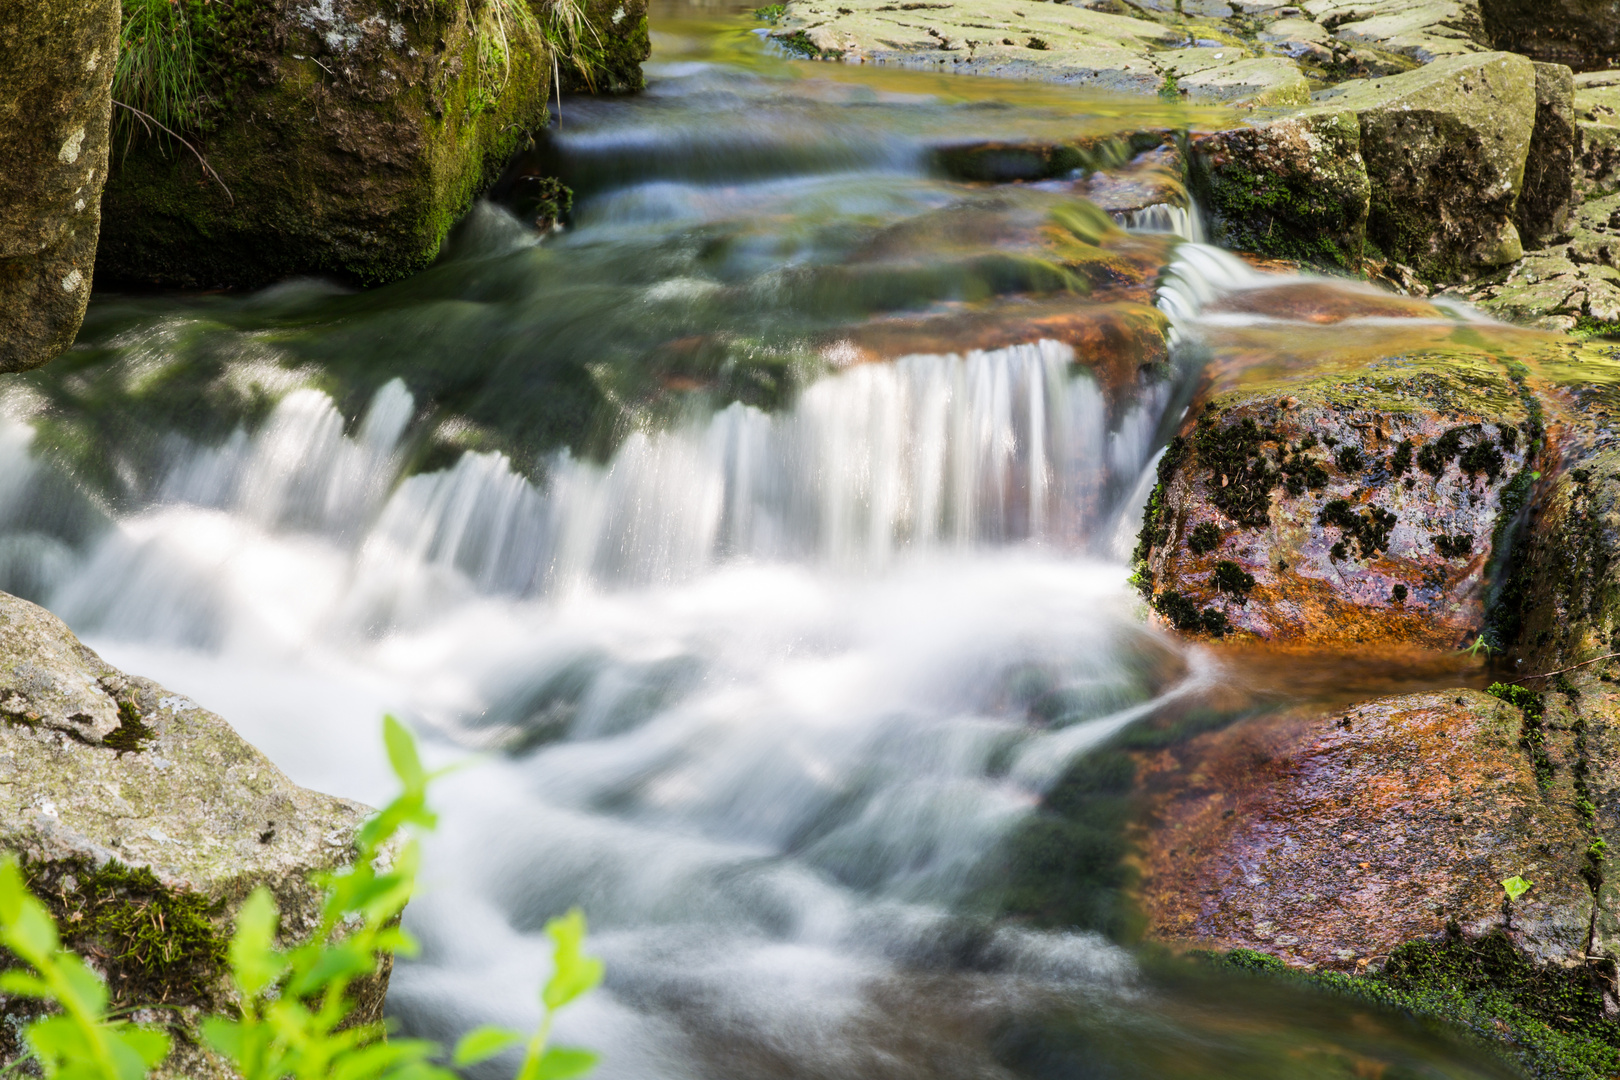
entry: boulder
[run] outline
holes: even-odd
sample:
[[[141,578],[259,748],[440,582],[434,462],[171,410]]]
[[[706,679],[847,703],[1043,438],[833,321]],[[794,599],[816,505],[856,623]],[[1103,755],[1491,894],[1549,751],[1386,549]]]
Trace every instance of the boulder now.
[[[254,888],[266,885],[281,903],[283,938],[292,943],[315,927],[321,898],[309,875],[352,859],[354,832],[368,811],[358,804],[301,789],[215,715],[147,680],[124,675],[101,660],[48,611],[0,593],[0,848],[19,857],[32,887],[54,912],[67,943],[106,975],[114,1008],[162,1003],[179,1009],[151,1013],[150,1020],[173,1023],[184,1036],[163,1073],[191,1076],[230,1076],[230,1071],[198,1046],[196,1026],[202,1014],[231,1008],[234,998],[224,958],[235,910]],[[30,1015],[31,1001],[0,995],[0,1059],[16,1058],[17,1021]],[[361,1021],[379,1021],[388,971],[362,982],[356,1003]]]
[[[90,295],[101,214],[101,194],[107,171],[112,78],[118,47],[120,4],[115,0],[29,0],[0,10],[0,89],[0,203],[6,210],[0,221],[0,373],[24,370],[42,365],[71,344],[78,330]]]
[[[1535,67],[1536,113],[1522,184],[1514,216],[1514,223],[1524,244],[1529,245],[1556,235],[1563,229],[1576,202],[1575,193],[1576,160],[1580,149],[1580,131],[1576,124],[1573,74],[1569,68],[1559,64],[1537,63]]]
[[[1579,72],[1612,67],[1620,56],[1620,4],[1612,0],[1478,0],[1484,28],[1495,48],[1521,53],[1539,60],[1567,65]]]
[[[119,154],[107,186],[98,270],[107,280],[180,287],[255,286],[294,274],[323,273],[366,284],[408,275],[431,262],[450,226],[545,118],[553,62],[539,24],[521,17],[520,0],[395,5],[383,0],[334,0],[314,5],[269,4],[197,6],[190,23],[208,96],[183,136],[197,154],[160,132],[148,133],[131,119],[130,150]],[[620,4],[621,23],[596,29],[604,40],[645,31],[638,18]],[[616,54],[619,70],[630,61]]]
[[[1514,218],[1537,114],[1536,72],[1530,60],[1507,53],[1480,53],[1439,60],[1407,74],[1343,84],[1317,96],[1320,111],[1355,112],[1360,122],[1360,150],[1372,185],[1367,237],[1389,261],[1410,266],[1425,280],[1457,280],[1516,260],[1523,249]]]
[[[1355,113],[1343,112],[1290,117],[1194,137],[1191,142],[1191,181],[1215,242],[1232,249],[1352,270],[1359,268],[1365,238],[1370,192],[1368,175],[1359,151],[1360,131]]]
[[[1316,369],[1282,356],[1267,372],[1219,383],[1164,454],[1135,555],[1136,581],[1155,610],[1177,629],[1221,636],[1236,632],[1287,644],[1345,645],[1395,641],[1454,649],[1483,626],[1487,572],[1494,550],[1524,495],[1536,427],[1511,373],[1488,353],[1444,344],[1451,331],[1434,323],[1433,339],[1413,331],[1410,353],[1381,359],[1355,356],[1350,335],[1332,335],[1343,358]],[[1241,310],[1304,323],[1333,324],[1349,316],[1410,317],[1427,304],[1368,291],[1362,311],[1343,309],[1343,289],[1326,290],[1333,305],[1314,304],[1309,285],[1236,294]],[[1267,347],[1289,330],[1268,330]]]
[[[1301,966],[1362,972],[1408,942],[1460,933],[1476,939],[1500,930],[1526,956],[1538,962],[1584,966],[1594,905],[1592,887],[1583,875],[1591,834],[1575,805],[1572,770],[1538,775],[1536,759],[1523,747],[1526,721],[1521,709],[1481,692],[1461,689],[1379,699],[1324,715],[1308,708],[1238,724],[1141,757],[1147,823],[1139,849],[1143,873],[1140,891],[1147,937],[1176,944],[1260,950]],[[1501,882],[1516,875],[1533,883],[1528,893],[1508,904]]]

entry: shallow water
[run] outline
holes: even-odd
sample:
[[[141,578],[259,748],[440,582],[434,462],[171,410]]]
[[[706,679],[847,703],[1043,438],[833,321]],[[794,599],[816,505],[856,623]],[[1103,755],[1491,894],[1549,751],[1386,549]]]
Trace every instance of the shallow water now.
[[[581,904],[608,983],[561,1019],[559,1036],[603,1052],[602,1078],[1500,1076],[1478,1053],[1391,1015],[1185,967],[1120,943],[1115,868],[1048,879],[1025,857],[1045,799],[1091,752],[1131,726],[1468,681],[1475,674],[1439,657],[1303,661],[1188,647],[1146,626],[1124,569],[1155,456],[1208,362],[1244,370],[1303,363],[1328,340],[1444,339],[1476,324],[1460,309],[1393,321],[1363,312],[1340,324],[1220,308],[1220,298],[1279,282],[1199,244],[1182,244],[1156,295],[1179,343],[1168,362],[1120,379],[1062,341],[1022,337],[1030,312],[1117,302],[1053,287],[1030,237],[1076,200],[1060,184],[989,190],[943,179],[929,156],[940,141],[1204,122],[1153,103],[1087,98],[1049,88],[793,62],[771,54],[740,18],[663,15],[646,97],[563,103],[562,125],[534,153],[577,185],[572,227],[542,239],[518,219],[517,173],[465,222],[439,264],[409,281],[364,293],[297,281],[251,296],[98,296],[80,347],[42,372],[0,386],[0,586],[49,605],[115,664],[157,679],[223,714],[302,784],[374,801],[387,796],[377,717],[391,709],[420,727],[436,760],[469,762],[436,790],[443,818],[407,921],[425,948],[395,970],[389,1010],[407,1031],[446,1039],[486,1021],[528,1026],[546,966],[545,919]],[[970,316],[1007,337],[947,349],[939,326]],[[1179,237],[1145,233],[1109,242],[1166,263]],[[886,327],[887,353],[863,345],[874,322]]]

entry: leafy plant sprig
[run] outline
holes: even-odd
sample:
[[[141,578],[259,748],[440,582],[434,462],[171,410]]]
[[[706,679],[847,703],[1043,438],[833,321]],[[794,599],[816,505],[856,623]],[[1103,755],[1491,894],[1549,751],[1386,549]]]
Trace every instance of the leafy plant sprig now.
[[[390,763],[403,788],[400,794],[357,831],[355,863],[343,869],[314,876],[325,892],[319,925],[306,941],[283,951],[276,944],[281,913],[272,894],[261,886],[241,905],[228,954],[232,982],[241,999],[237,1017],[211,1016],[202,1021],[203,1038],[248,1080],[458,1080],[457,1074],[442,1066],[443,1048],[431,1040],[387,1039],[384,1024],[354,1022],[356,983],[374,975],[384,957],[416,954],[416,943],[399,922],[414,889],[420,860],[418,842],[407,830],[432,830],[438,819],[426,802],[430,780],[409,731],[393,717],[384,718],[384,739]],[[50,912],[27,888],[14,857],[0,863],[0,943],[28,966],[0,972],[0,991],[38,1000],[60,1011],[28,1024],[23,1036],[49,1080],[140,1080],[170,1052],[167,1033],[110,1016],[105,981],[61,944]],[[584,954],[585,918],[576,908],[546,925],[555,946],[554,972],[541,993],[544,1018],[531,1036],[493,1026],[476,1029],[460,1040],[450,1060],[458,1069],[482,1062],[527,1041],[517,1080],[569,1080],[590,1071],[598,1058],[588,1051],[549,1045],[555,1012],[600,983],[602,962]]]

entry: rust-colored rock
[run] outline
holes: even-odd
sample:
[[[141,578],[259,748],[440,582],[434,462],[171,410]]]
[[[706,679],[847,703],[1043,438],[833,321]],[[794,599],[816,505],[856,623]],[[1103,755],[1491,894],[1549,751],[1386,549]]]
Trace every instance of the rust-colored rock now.
[[[1173,943],[1262,950],[1297,964],[1356,971],[1410,940],[1444,936],[1449,924],[1472,936],[1503,928],[1517,947],[1541,962],[1580,963],[1586,952],[1594,898],[1581,873],[1590,836],[1575,807],[1569,769],[1559,770],[1544,789],[1530,754],[1520,746],[1525,718],[1518,709],[1478,691],[1450,690],[1382,699],[1327,715],[1304,711],[1245,723],[1143,757],[1142,770],[1150,811],[1140,837],[1141,901],[1149,938]],[[1530,891],[1509,905],[1500,882],[1517,874],[1534,883]]]
[[[1207,306],[1204,311],[1212,314],[1241,313],[1321,324],[1330,324],[1356,318],[1408,318],[1435,319],[1444,317],[1438,308],[1425,301],[1396,295],[1369,288],[1360,288],[1340,282],[1302,280],[1229,293]]]

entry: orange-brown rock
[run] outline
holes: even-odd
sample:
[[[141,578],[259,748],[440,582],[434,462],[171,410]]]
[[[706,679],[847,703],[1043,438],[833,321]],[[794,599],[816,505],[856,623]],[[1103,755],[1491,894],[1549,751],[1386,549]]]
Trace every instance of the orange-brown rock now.
[[[1330,324],[1358,318],[1405,318],[1438,319],[1445,317],[1440,310],[1428,302],[1342,282],[1301,280],[1229,293],[1206,307],[1206,312],[1213,314],[1248,314],[1320,324]]]
[[[1148,937],[1169,943],[1264,950],[1297,965],[1357,970],[1410,940],[1443,936],[1449,925],[1473,936],[1500,928],[1531,958],[1566,964],[1584,963],[1595,902],[1582,871],[1591,834],[1576,807],[1571,767],[1555,767],[1543,785],[1531,755],[1520,745],[1525,721],[1520,710],[1479,691],[1449,690],[1381,699],[1325,715],[1311,709],[1253,720],[1142,756],[1141,769],[1148,809],[1139,837],[1141,902]],[[1519,900],[1508,902],[1501,882],[1518,875],[1533,885]],[[1554,733],[1551,755],[1569,758],[1569,738]]]

